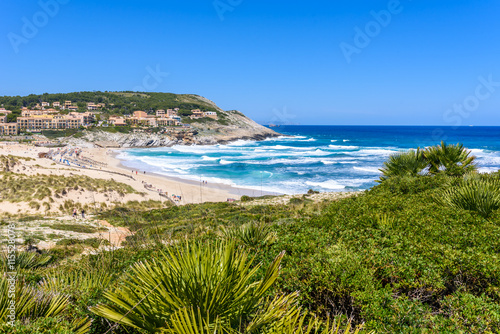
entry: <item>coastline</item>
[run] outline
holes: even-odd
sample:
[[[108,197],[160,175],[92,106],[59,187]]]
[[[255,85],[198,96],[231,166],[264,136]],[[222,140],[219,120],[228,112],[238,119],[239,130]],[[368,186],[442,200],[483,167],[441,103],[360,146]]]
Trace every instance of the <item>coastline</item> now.
[[[70,190],[63,198],[57,199],[53,207],[56,208],[66,200],[70,200],[83,205],[97,202],[104,203],[136,201],[140,202],[149,200],[165,202],[167,199],[159,194],[157,190],[161,189],[167,195],[170,201],[172,195],[181,196],[177,204],[181,205],[211,202],[225,202],[229,199],[239,200],[243,195],[252,196],[259,196],[261,191],[234,187],[219,183],[200,184],[200,182],[175,178],[155,173],[142,173],[132,174],[132,169],[123,165],[121,160],[115,157],[121,149],[93,148],[80,147],[82,156],[103,164],[103,167],[89,168],[83,168],[72,165],[63,164],[59,162],[59,155],[55,160],[38,157],[42,153],[46,153],[51,149],[31,145],[16,143],[0,142],[0,155],[27,158],[10,171],[28,176],[43,175],[52,175],[56,177],[86,176],[93,179],[112,180],[131,186],[136,192],[119,197],[115,194],[101,194],[83,191]],[[29,203],[2,201],[0,207],[0,214],[34,214],[44,212],[30,207]],[[146,188],[145,184],[153,185],[154,191]],[[263,193],[261,195],[268,195],[271,193]]]
[[[257,189],[243,188],[221,183],[209,183],[201,186],[199,181],[185,179],[153,172],[147,172],[147,174],[138,173],[135,175],[145,177],[145,180],[150,178],[151,181],[156,181],[153,183],[161,184],[168,183],[170,187],[180,189],[179,193],[184,191],[183,187],[196,187],[197,189],[198,195],[194,194],[191,199],[185,199],[188,201],[182,204],[200,203],[199,199],[200,195],[200,185],[202,190],[201,196],[205,196],[205,190],[210,191],[227,193],[228,197],[224,201],[228,198],[240,199],[243,195],[255,197],[258,196],[274,195],[278,196],[284,194],[273,192],[261,191]],[[134,148],[115,148],[110,151],[109,157],[113,167],[118,171],[132,175],[132,168],[124,165],[122,160],[116,157],[120,154],[120,151]],[[204,200],[202,202],[209,202],[211,201]],[[212,193],[208,192],[208,196]],[[199,200],[195,200],[197,196]],[[221,200],[217,200],[219,203]]]

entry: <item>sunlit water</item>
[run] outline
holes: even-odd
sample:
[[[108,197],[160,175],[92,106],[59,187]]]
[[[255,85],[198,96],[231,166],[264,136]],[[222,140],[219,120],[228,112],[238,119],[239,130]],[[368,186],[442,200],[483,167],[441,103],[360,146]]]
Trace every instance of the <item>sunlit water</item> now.
[[[344,191],[368,189],[374,185],[380,174],[379,169],[390,155],[404,149],[437,145],[443,138],[449,143],[462,143],[478,157],[477,161],[481,172],[497,171],[500,167],[500,127],[464,127],[456,129],[449,127],[438,128],[434,127],[303,126],[282,126],[274,130],[291,137],[284,136],[258,142],[252,141],[239,141],[225,145],[203,146],[177,146],[166,148],[144,149],[132,149],[119,152],[118,158],[123,160],[123,165],[135,169],[191,180],[206,180],[212,183],[224,183],[244,188],[291,194],[305,192],[309,189],[321,191]]]

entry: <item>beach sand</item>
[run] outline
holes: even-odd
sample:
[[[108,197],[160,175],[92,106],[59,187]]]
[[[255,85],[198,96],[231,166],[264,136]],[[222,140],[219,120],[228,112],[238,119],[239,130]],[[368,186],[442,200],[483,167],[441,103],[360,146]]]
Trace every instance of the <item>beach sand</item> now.
[[[126,202],[131,200],[144,201],[150,200],[161,201],[168,200],[164,197],[161,197],[158,192],[160,189],[168,194],[169,198],[174,194],[182,199],[176,203],[180,205],[205,202],[226,202],[229,198],[238,199],[243,195],[258,196],[262,193],[257,190],[241,189],[222,184],[203,184],[199,182],[177,179],[151,173],[144,174],[143,171],[132,172],[132,169],[124,167],[119,159],[115,158],[117,149],[93,148],[79,148],[83,151],[80,155],[107,165],[98,169],[82,168],[61,164],[57,158],[57,163],[50,159],[38,157],[39,153],[49,152],[49,148],[39,147],[23,144],[9,144],[0,142],[0,155],[10,155],[35,159],[28,161],[24,161],[14,169],[14,172],[29,175],[41,174],[68,177],[74,175],[83,175],[97,179],[111,179],[129,185],[137,191],[144,194],[126,194],[123,198],[116,199],[82,191],[69,191],[65,198],[82,204],[88,204],[94,201],[98,202],[117,201]],[[32,211],[26,203],[12,203],[0,202],[0,212],[17,213],[28,213]],[[152,184],[152,190],[146,189],[145,184]]]

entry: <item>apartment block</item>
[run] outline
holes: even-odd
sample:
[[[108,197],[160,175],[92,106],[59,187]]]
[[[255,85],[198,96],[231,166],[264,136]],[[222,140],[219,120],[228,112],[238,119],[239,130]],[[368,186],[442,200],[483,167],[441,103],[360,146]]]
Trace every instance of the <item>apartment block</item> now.
[[[13,135],[17,135],[18,133],[18,124],[16,123],[0,123],[0,135],[5,136]]]

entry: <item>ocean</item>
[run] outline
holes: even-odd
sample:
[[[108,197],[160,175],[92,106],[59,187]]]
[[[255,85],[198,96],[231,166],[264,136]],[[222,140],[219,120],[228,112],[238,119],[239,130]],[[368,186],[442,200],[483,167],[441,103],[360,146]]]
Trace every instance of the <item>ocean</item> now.
[[[438,144],[443,140],[448,143],[463,143],[476,157],[481,172],[490,172],[500,170],[500,127],[462,127],[384,126],[281,126],[273,129],[284,135],[262,141],[238,141],[225,145],[203,146],[184,146],[180,145],[166,148],[134,149],[120,151],[117,157],[122,160],[123,165],[130,168],[195,181],[205,180],[210,183],[221,183],[252,190],[255,195],[262,193],[295,194],[304,193],[311,189],[319,191],[351,191],[368,189],[374,186],[380,175],[379,169],[391,154],[412,148],[432,146]]]

